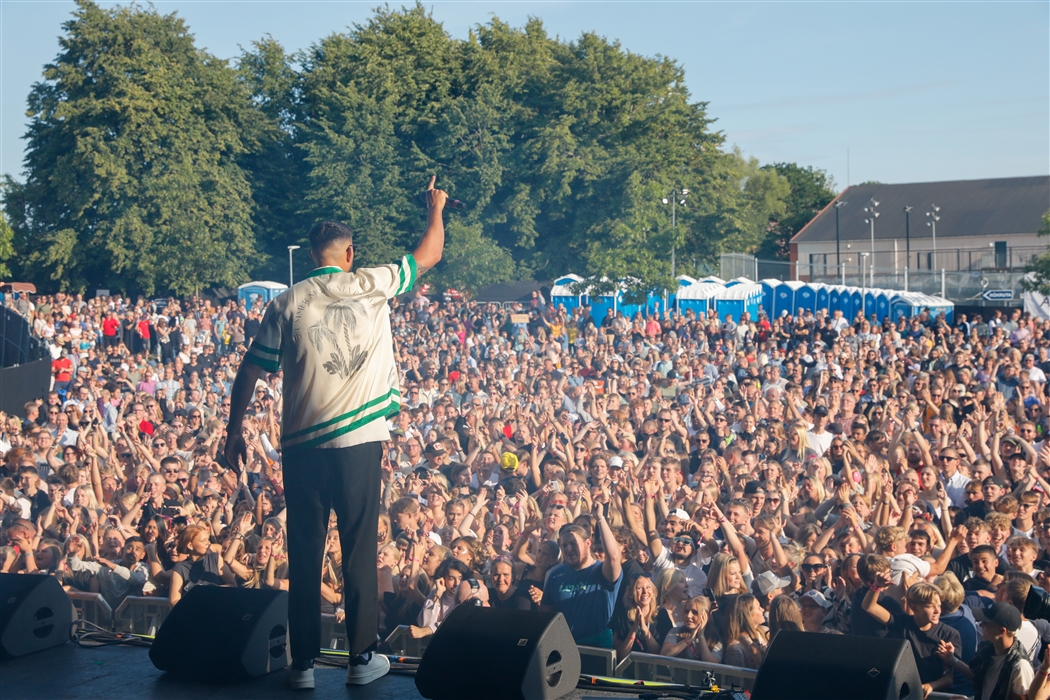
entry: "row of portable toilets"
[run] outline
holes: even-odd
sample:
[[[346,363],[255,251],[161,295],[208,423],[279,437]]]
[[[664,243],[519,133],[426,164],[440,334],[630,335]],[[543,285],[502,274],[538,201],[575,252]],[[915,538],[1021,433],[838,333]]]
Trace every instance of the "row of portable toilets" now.
[[[943,312],[949,323],[953,321],[954,304],[949,300],[920,293],[796,281],[764,280],[757,282],[741,277],[728,282],[712,276],[698,280],[682,275],[677,278],[678,287],[675,293],[666,295],[650,294],[644,303],[628,303],[624,301],[625,289],[593,294],[578,294],[585,281],[582,277],[570,274],[556,280],[552,288],[552,303],[570,309],[590,304],[592,317],[599,323],[607,314],[619,311],[630,319],[637,313],[662,314],[666,306],[684,313],[688,311],[718,314],[721,319],[730,314],[737,321],[745,311],[754,320],[762,310],[772,318],[800,312],[839,311],[850,321],[860,312],[869,318],[874,315],[880,323],[888,317],[894,320],[919,314],[926,309],[933,317]]]

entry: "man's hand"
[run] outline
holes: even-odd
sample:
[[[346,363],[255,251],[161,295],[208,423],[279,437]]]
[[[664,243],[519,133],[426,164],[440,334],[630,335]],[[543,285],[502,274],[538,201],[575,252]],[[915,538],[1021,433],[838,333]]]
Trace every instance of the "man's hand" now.
[[[430,212],[440,213],[443,209],[447,201],[448,197],[447,193],[441,190],[435,188],[436,180],[436,175],[433,175],[426,189],[425,196],[428,208]]]
[[[240,470],[242,464],[247,465],[247,445],[241,430],[235,431],[228,431],[224,452],[225,459],[228,467],[235,469]]]

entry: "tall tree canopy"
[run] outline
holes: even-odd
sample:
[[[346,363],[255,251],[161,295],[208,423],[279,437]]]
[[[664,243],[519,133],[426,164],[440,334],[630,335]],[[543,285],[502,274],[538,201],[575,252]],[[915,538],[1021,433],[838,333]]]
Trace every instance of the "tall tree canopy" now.
[[[454,39],[418,4],[398,11],[380,7],[366,23],[323,38],[307,50],[291,56],[270,36],[257,41],[232,67],[198,50],[181,20],[137,7],[104,10],[81,0],[62,41],[63,51],[31,93],[25,184],[12,182],[7,201],[16,236],[21,271],[35,280],[71,287],[108,286],[179,291],[241,281],[251,272],[282,279],[285,245],[302,243],[309,226],[318,219],[339,219],[353,227],[363,264],[388,262],[413,247],[424,225],[425,211],[417,195],[435,172],[440,186],[471,205],[466,211],[449,212],[448,253],[435,280],[473,290],[489,281],[528,277],[548,279],[566,272],[637,281],[637,289],[672,288],[671,250],[678,254],[678,272],[690,272],[725,251],[755,250],[773,229],[787,231],[815,198],[795,182],[798,166],[766,167],[725,146],[704,103],[691,100],[682,67],[669,57],[643,57],[592,33],[568,42],[549,37],[538,18],[517,29],[496,19],[476,27],[465,40]],[[671,210],[660,201],[682,187],[691,190],[672,227]]]
[[[159,288],[185,294],[208,284],[235,284],[247,279],[253,256],[252,191],[237,158],[246,151],[241,135],[251,122],[252,104],[231,67],[194,47],[193,39],[181,19],[136,7],[121,7],[105,10],[86,0],[80,0],[72,19],[64,25],[60,54],[30,94],[25,183],[11,183],[5,202],[14,227],[20,274],[48,286],[79,290],[113,285],[149,293]]]

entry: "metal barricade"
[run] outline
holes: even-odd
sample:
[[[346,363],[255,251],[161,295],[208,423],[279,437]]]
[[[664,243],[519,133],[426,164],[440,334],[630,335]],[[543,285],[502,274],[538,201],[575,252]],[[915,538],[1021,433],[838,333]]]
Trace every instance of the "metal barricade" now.
[[[112,629],[113,621],[113,610],[100,593],[92,593],[80,591],[67,591],[67,594],[77,611],[79,620],[89,622],[108,631]]]
[[[578,646],[581,659],[581,673],[590,675],[611,676],[616,675],[616,650],[586,646]]]
[[[333,614],[323,614],[321,616],[321,636],[320,643],[322,648],[342,650],[348,650],[349,648],[345,630],[345,625],[336,621],[336,616]]]
[[[385,640],[386,643],[394,653],[412,657],[422,657],[424,651],[429,643],[431,636],[418,639],[412,637],[409,626],[405,625],[401,625],[390,632]]]
[[[119,632],[126,632],[154,636],[171,609],[171,605],[166,597],[152,597],[128,596],[118,607],[114,613],[114,631]]]
[[[752,689],[757,672],[753,669],[632,652],[617,667],[616,676],[638,680],[671,682],[680,684],[699,685],[703,680],[707,672],[712,673],[718,685],[724,688]]]

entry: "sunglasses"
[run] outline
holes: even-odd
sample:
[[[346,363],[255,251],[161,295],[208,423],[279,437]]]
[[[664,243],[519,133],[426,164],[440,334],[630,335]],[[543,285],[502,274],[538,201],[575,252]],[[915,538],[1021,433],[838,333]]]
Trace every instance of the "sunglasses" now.
[[[673,540],[674,543],[681,544],[687,544],[691,546],[694,544],[692,539],[685,537],[675,537]]]
[[[804,571],[817,571],[822,570],[826,568],[826,564],[802,564],[800,568]]]

